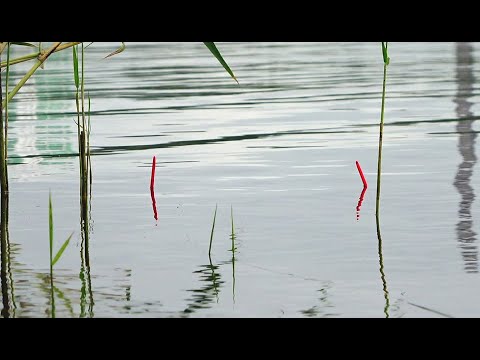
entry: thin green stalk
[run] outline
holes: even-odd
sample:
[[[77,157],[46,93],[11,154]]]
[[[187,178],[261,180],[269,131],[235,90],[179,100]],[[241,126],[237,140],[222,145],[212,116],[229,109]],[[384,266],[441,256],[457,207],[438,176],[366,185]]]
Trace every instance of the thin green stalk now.
[[[9,112],[8,108],[9,102],[8,98],[9,88],[9,81],[10,65],[7,65],[6,70],[6,86],[5,84],[6,90],[5,90],[7,97],[6,96],[5,115],[5,162],[9,161],[8,160],[8,118]],[[10,58],[10,42],[8,42],[7,45],[7,64],[9,64]],[[5,164],[5,168],[7,180],[7,188],[8,186],[8,171],[7,164]]]
[[[91,100],[89,94],[87,94],[88,98],[88,105],[87,134],[87,154],[88,170],[87,170],[89,174],[89,192],[90,200],[89,205],[91,208],[91,197],[92,177],[91,161],[90,144],[91,123]]]
[[[80,83],[79,79],[78,62],[78,52],[77,50],[78,46],[72,46],[73,59],[74,75],[74,79],[76,90],[75,95],[75,99],[77,115],[77,138],[79,158],[79,163],[80,175],[82,170],[81,161],[82,163],[81,154],[81,138],[80,131],[81,133],[80,114],[79,93]]]
[[[389,59],[387,49],[388,51],[388,42],[384,45],[382,41],[382,51],[384,60],[383,83],[382,94],[381,115],[379,137],[378,164],[377,165],[377,182],[376,205],[376,215],[379,216],[380,195],[381,173],[382,153],[383,137],[384,119],[385,99],[386,89],[386,85],[387,67],[389,63]]]
[[[11,60],[9,64],[12,65],[31,60],[37,58],[43,54],[41,53],[45,53],[43,50],[42,52],[38,52],[19,57]],[[54,51],[54,52],[58,52],[79,44],[82,42],[70,42],[62,45],[59,45]],[[0,68],[6,67],[7,66],[7,62],[1,62],[0,60]],[[0,50],[4,50],[1,47],[0,45]],[[5,45],[6,47],[6,42]]]
[[[235,236],[234,229],[233,210],[233,206],[231,206],[231,230],[232,246],[232,251],[234,251],[234,240]]]
[[[51,197],[51,193],[49,190],[49,255],[50,259],[49,263],[50,267],[50,274],[51,308],[51,314],[54,319],[55,315],[55,303],[54,290],[53,271],[53,267],[58,261],[67,247],[71,238],[73,234],[73,232],[62,245],[54,257],[53,254],[53,210]]]
[[[82,191],[81,195],[83,220],[84,229],[87,245],[88,243],[89,222],[88,215],[88,171],[89,167],[88,156],[88,128],[85,111],[85,89],[84,72],[85,64],[84,66],[85,50],[83,42],[81,45],[81,56],[82,54],[81,63],[80,94],[81,98],[80,102],[81,106],[81,118],[82,122],[81,141],[81,154],[82,159],[81,164],[82,164],[81,171],[81,187]]]
[[[387,66],[389,65],[390,59],[388,56],[388,41],[384,44],[382,41],[382,53],[384,62],[383,83],[382,94],[381,115],[379,137],[378,163],[377,166],[377,182],[376,205],[376,224],[378,244],[379,263],[380,267],[379,269],[382,281],[385,303],[384,312],[387,319],[389,316],[388,310],[390,305],[389,296],[384,268],[382,246],[382,240],[380,230],[379,210],[380,198],[381,170],[382,150],[383,138],[384,116],[386,85]]]
[[[215,224],[217,209],[217,205],[219,204],[216,204],[212,226],[210,240],[209,248],[209,252],[208,253],[210,258],[211,253],[211,249],[213,238]]]
[[[6,101],[11,101],[12,99],[23,86],[27,81],[35,72],[46,60],[54,51],[61,43],[62,42],[57,42],[48,49],[45,53],[40,56],[38,60],[34,65],[25,75],[19,82],[12,90],[8,95],[6,100],[4,101],[2,103],[2,108],[6,107],[5,106]]]
[[[2,78],[2,74],[0,70],[0,178],[1,184],[0,182],[1,190],[2,194],[6,194],[8,190],[7,189],[6,162],[5,153],[5,140],[3,112],[3,95]],[[1,53],[0,55],[0,61],[1,59]]]

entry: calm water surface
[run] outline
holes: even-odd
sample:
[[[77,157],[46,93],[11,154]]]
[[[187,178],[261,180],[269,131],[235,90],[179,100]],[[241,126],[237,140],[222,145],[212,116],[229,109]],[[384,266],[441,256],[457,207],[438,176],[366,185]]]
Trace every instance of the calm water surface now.
[[[51,317],[48,233],[48,192],[52,191],[56,248],[74,231],[72,241],[55,268],[55,316],[62,317],[480,317],[480,276],[478,272],[478,200],[477,141],[479,110],[480,45],[448,43],[389,43],[391,64],[388,68],[380,222],[382,241],[380,249],[375,222],[376,171],[383,68],[380,43],[217,43],[241,83],[234,83],[201,43],[127,43],[126,52],[106,60],[102,58],[119,46],[115,43],[95,43],[86,50],[86,87],[92,99],[92,188],[89,278],[82,268],[76,119],[71,51],[54,54],[10,104],[9,143],[10,208],[9,219],[10,258],[2,284],[3,317]],[[154,219],[149,187],[152,156],[157,158],[155,190],[158,220]],[[363,187],[354,162],[359,160],[369,184],[357,219],[357,206]],[[215,204],[218,204],[211,259],[207,256]],[[233,212],[237,251],[232,257],[230,208]],[[30,66],[15,65],[14,80]]]

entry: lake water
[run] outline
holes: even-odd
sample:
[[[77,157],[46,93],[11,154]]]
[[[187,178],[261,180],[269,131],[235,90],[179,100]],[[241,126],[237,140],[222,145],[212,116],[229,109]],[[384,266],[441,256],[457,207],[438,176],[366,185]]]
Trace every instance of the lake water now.
[[[479,115],[480,44],[432,43],[390,43],[383,152],[380,221],[382,242],[379,247],[375,218],[376,176],[383,68],[380,43],[216,43],[241,84],[234,82],[202,43],[128,43],[125,52],[107,59],[102,58],[117,48],[118,43],[95,43],[86,49],[85,84],[91,98],[92,189],[89,281],[85,281],[81,241],[77,134],[71,50],[55,53],[10,103],[9,142],[9,262],[2,283],[3,317],[52,317],[49,276],[48,197],[52,193],[56,251],[72,231],[74,237],[54,269],[55,317],[480,317],[480,276],[478,272],[478,241],[480,202],[476,197],[479,181],[476,140]],[[158,221],[154,217],[149,187],[153,155],[157,158],[155,192]],[[354,161],[360,162],[369,185],[357,219],[357,206],[363,186]],[[13,66],[12,84],[30,67],[31,63]],[[211,258],[208,254],[213,215],[218,204]],[[236,251],[231,255],[231,208],[234,221]],[[16,50],[13,57],[29,52]]]

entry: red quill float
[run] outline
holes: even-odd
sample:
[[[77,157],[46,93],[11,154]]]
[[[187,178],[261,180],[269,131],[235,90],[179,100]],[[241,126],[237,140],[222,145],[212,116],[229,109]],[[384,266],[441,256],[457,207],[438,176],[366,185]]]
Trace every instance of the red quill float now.
[[[155,220],[158,220],[158,218],[156,206],[156,202],[154,192],[155,175],[156,163],[156,157],[154,156],[153,158],[151,174],[150,191],[151,192],[152,206]]]

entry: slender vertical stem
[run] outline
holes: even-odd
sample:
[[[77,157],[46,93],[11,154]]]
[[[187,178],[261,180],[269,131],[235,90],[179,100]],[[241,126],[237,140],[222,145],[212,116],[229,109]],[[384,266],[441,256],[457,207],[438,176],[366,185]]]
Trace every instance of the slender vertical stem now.
[[[380,271],[385,301],[384,313],[388,319],[389,315],[388,310],[390,305],[389,296],[384,268],[382,248],[382,240],[380,230],[379,210],[380,196],[381,172],[382,148],[383,138],[384,116],[386,85],[386,81],[387,67],[389,63],[388,51],[388,43],[382,43],[382,50],[384,63],[383,82],[382,94],[381,115],[379,137],[378,163],[377,170],[377,182],[376,205],[376,225],[378,244],[379,265],[380,265],[379,271]]]
[[[7,182],[6,169],[5,146],[5,134],[4,130],[3,107],[3,95],[2,78],[2,74],[0,70],[0,164],[1,190],[2,194],[7,192]],[[1,53],[0,55],[0,62],[1,60]]]
[[[217,210],[217,206],[216,204],[212,226],[210,239],[208,255],[211,256],[211,250],[213,238],[215,223]]]
[[[8,121],[9,111],[8,109],[9,101],[8,97],[9,93],[9,86],[10,64],[9,66],[10,58],[10,42],[8,42],[7,45],[7,58],[6,77],[5,94],[6,92],[5,119],[5,161],[6,163],[8,159]],[[8,171],[7,162],[5,165],[6,176],[7,180],[7,191],[8,189]]]
[[[383,80],[382,97],[381,112],[381,116],[379,136],[378,164],[377,165],[377,182],[376,205],[376,215],[379,216],[380,197],[381,175],[382,151],[383,139],[384,117],[385,102],[386,84],[387,66],[387,62],[384,62]]]

